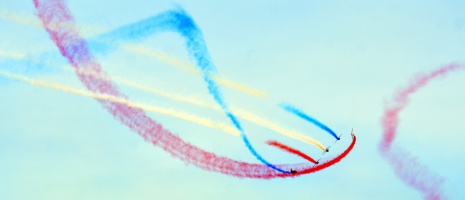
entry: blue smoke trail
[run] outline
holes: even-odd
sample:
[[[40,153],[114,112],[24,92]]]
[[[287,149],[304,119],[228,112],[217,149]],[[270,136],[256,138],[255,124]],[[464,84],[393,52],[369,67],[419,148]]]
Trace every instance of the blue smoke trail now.
[[[193,20],[180,6],[178,9],[170,10],[134,23],[129,24],[107,33],[101,35],[87,41],[90,49],[97,55],[104,55],[116,49],[117,45],[123,41],[134,42],[139,42],[145,38],[158,33],[171,31],[181,35],[185,40],[185,45],[191,60],[194,60],[196,64],[203,72],[203,78],[207,85],[209,92],[220,106],[226,115],[234,125],[237,130],[240,131],[242,139],[249,151],[261,162],[271,168],[284,173],[291,173],[275,166],[268,162],[260,155],[255,150],[248,139],[240,123],[235,115],[230,110],[224,100],[217,84],[212,78],[217,72],[216,68],[211,60],[202,34],[200,30],[196,25]],[[79,61],[79,57],[74,59]],[[68,45],[71,47],[74,45]]]
[[[304,112],[293,106],[288,104],[281,103],[279,106],[285,110],[292,113],[305,120],[315,125],[324,130],[334,137],[334,138],[338,140],[340,139],[331,129],[314,118],[304,113]]]
[[[19,74],[30,77],[42,75],[46,75],[58,73],[60,70],[53,68],[47,67],[47,65],[41,62],[36,62],[24,60],[14,59],[6,59],[4,60],[0,60],[0,70],[3,70],[11,72],[9,73]],[[9,79],[4,77],[0,77],[0,85],[8,84],[12,82],[15,82],[15,80]]]

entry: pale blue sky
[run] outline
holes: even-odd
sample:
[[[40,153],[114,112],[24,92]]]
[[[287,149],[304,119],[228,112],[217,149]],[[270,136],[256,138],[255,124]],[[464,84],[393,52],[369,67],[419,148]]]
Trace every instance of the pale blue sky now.
[[[347,133],[354,128],[359,140],[351,154],[339,164],[320,172],[292,179],[262,180],[242,179],[205,171],[193,166],[188,166],[148,143],[113,118],[93,99],[29,85],[0,79],[0,199],[268,199],[420,199],[421,195],[403,184],[394,174],[386,161],[379,156],[377,146],[381,137],[380,119],[384,103],[397,88],[408,83],[409,79],[417,73],[429,71],[452,62],[465,62],[465,3],[461,1],[288,1],[111,1],[69,0],[68,5],[79,25],[94,25],[99,33],[151,16],[178,5],[182,6],[194,19],[202,31],[212,57],[221,75],[252,87],[269,92],[270,97],[265,99],[256,98],[223,87],[224,96],[231,105],[242,107],[320,140],[326,144],[333,142],[329,135],[279,109],[276,105],[282,101],[295,105],[325,123],[338,133]],[[436,80],[412,97],[411,103],[401,115],[397,144],[409,150],[434,171],[447,179],[443,189],[450,199],[465,198],[465,192],[461,189],[465,183],[465,155],[463,147],[465,128],[465,95],[461,92],[465,86],[465,72],[458,72],[444,79]],[[123,77],[160,89],[194,96],[209,103],[214,103],[201,78],[158,61],[119,49],[104,57],[98,57],[104,69],[113,76]],[[187,141],[219,154],[246,161],[259,163],[248,152],[240,138],[174,118],[155,114],[148,114]],[[0,51],[6,55],[16,52],[26,54],[28,59],[37,59],[38,52],[55,51],[50,57],[40,59],[59,65],[66,64],[44,30],[2,18],[0,20]],[[285,154],[263,144],[268,139],[277,139],[317,157],[320,153],[315,148],[248,123],[243,123],[256,149],[272,163],[303,162],[299,158]],[[48,81],[78,88],[83,88],[73,74],[44,66],[36,70],[35,65],[26,63],[25,67],[0,55],[0,70],[8,70]],[[225,123],[229,122],[224,115],[120,86],[134,101],[187,111]],[[143,41],[143,45],[166,53],[182,60],[188,59],[180,38],[172,34],[162,34]],[[0,12],[15,12],[25,17],[34,17],[33,2],[4,0],[0,4]],[[333,148],[333,156],[347,146],[350,140],[347,136]]]

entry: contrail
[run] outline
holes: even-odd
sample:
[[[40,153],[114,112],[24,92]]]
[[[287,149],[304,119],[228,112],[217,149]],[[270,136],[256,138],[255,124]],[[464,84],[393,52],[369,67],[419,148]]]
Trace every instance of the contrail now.
[[[314,118],[308,115],[302,111],[295,107],[291,105],[282,103],[281,105],[280,103],[280,107],[289,112],[294,114],[303,119],[315,125],[328,133],[338,140],[340,139],[335,133],[335,132],[325,125]],[[324,147],[323,150],[325,150]]]
[[[103,51],[109,51],[113,50],[115,45],[118,44],[126,51],[152,58],[162,61],[170,65],[181,69],[199,76],[201,75],[201,71],[191,64],[181,61],[162,52],[157,50],[145,47],[141,45],[127,44],[117,41],[116,37],[121,36],[117,34],[119,31],[114,31],[95,37],[98,39],[91,40],[95,49]],[[239,83],[216,75],[212,77],[220,84],[232,89],[251,95],[262,98],[269,96],[266,92],[252,88],[248,85]],[[34,18],[24,17],[8,11],[4,10],[0,15],[2,18],[23,24],[31,25],[35,27],[41,27],[40,21]],[[94,35],[100,32],[104,32],[101,26],[94,25],[92,26],[83,26],[78,28],[85,31],[86,35]],[[144,26],[148,26],[151,24],[143,24],[148,22],[143,20],[132,24],[133,25]],[[50,24],[50,30],[55,30],[59,28],[54,24]],[[131,38],[126,37],[125,40],[130,40]],[[104,40],[108,42],[101,42],[98,40]],[[103,53],[98,51],[95,53]],[[143,36],[147,38],[147,35]]]
[[[418,162],[418,159],[413,156],[407,151],[400,148],[396,148],[392,146],[393,141],[396,135],[397,128],[399,121],[398,115],[407,105],[409,101],[409,96],[425,86],[433,79],[444,76],[452,72],[465,69],[463,65],[451,64],[435,70],[426,74],[421,75],[412,80],[410,84],[394,93],[392,100],[385,108],[381,121],[383,128],[383,134],[382,139],[379,145],[379,151],[389,162],[393,168],[395,173],[403,182],[424,194],[425,199],[443,199],[445,198],[441,191],[441,188],[444,181],[444,178],[432,173],[427,167]]]

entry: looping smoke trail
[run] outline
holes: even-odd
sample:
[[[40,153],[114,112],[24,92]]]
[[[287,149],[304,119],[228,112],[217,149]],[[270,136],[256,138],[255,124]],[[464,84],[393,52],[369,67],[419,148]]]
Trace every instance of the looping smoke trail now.
[[[203,150],[184,141],[164,128],[147,116],[142,110],[111,102],[103,101],[98,102],[117,119],[127,126],[146,140],[154,145],[159,146],[173,156],[180,159],[186,163],[193,164],[203,169],[222,173],[238,177],[259,178],[267,179],[281,177],[292,177],[315,172],[334,165],[348,155],[353,148],[356,142],[356,138],[354,135],[352,142],[346,150],[335,158],[314,167],[310,167],[306,164],[295,164],[277,165],[283,169],[293,169],[300,170],[295,174],[282,173],[263,165],[246,163],[219,156]],[[98,79],[80,73],[81,70],[93,70],[97,73],[105,75],[100,66],[89,52],[85,42],[75,29],[74,20],[63,0],[33,0],[38,16],[52,39],[60,50],[61,54],[68,59],[75,69],[77,75],[81,81],[90,91],[126,98],[111,81],[107,81],[107,79]],[[62,23],[70,24],[70,26],[62,26],[62,29],[54,30],[49,29],[49,25],[54,23],[59,25]]]
[[[440,190],[444,179],[430,172],[427,167],[421,164],[416,157],[410,155],[407,151],[400,148],[396,148],[392,146],[393,141],[396,135],[397,128],[399,121],[398,115],[407,105],[409,101],[409,96],[422,88],[433,79],[442,76],[444,76],[454,71],[460,70],[464,70],[465,66],[454,64],[450,64],[426,74],[420,75],[415,77],[408,86],[399,90],[394,94],[391,102],[385,107],[385,111],[381,121],[383,128],[383,134],[382,139],[379,145],[379,150],[382,156],[383,156],[389,161],[395,172],[399,177],[403,181],[409,186],[423,193],[426,199],[441,199],[445,198]]]
[[[262,163],[278,171],[285,173],[290,173],[290,172],[280,169],[264,159],[253,147],[251,143],[248,139],[237,117],[232,113],[222,97],[222,95],[214,78],[217,73],[217,71],[211,60],[204,40],[202,34],[191,17],[185,13],[181,8],[177,10],[169,11],[148,19],[142,25],[122,27],[117,33],[129,40],[136,40],[147,36],[157,32],[161,32],[172,31],[179,34],[185,39],[186,47],[190,57],[194,60],[201,71],[209,91],[213,98],[220,106],[226,115],[241,134],[243,141],[250,152]],[[49,20],[47,25],[49,32],[53,32],[58,33],[60,29],[63,29],[68,27],[73,29],[73,31],[77,31],[77,27],[69,23],[57,22],[46,18],[51,16],[41,15],[48,20]],[[117,44],[113,37],[108,37],[106,34],[97,39],[98,43],[104,42],[112,44]],[[104,49],[99,49],[99,52],[104,52]],[[67,50],[59,49],[62,53]],[[94,44],[94,48],[99,47]],[[50,7],[49,9],[54,9],[56,8]],[[149,24],[153,26],[145,26]],[[76,50],[76,48],[70,50]]]
[[[149,24],[154,25],[149,27],[137,25],[125,26],[115,32],[120,35],[119,38],[127,38],[131,40],[136,40],[142,37],[146,37],[146,34],[152,34],[156,32],[161,32],[172,31],[179,34],[185,39],[186,48],[192,60],[196,62],[197,66],[201,71],[205,82],[209,91],[213,98],[222,109],[226,115],[241,134],[241,136],[248,150],[262,163],[278,171],[285,173],[290,173],[290,172],[280,169],[264,159],[253,147],[251,143],[248,139],[239,121],[226,103],[219,88],[217,83],[213,77],[217,75],[217,70],[210,58],[205,41],[201,32],[191,17],[181,9],[180,9],[165,12],[152,18],[146,19],[147,22],[143,22],[144,25]],[[104,35],[96,41],[104,41],[108,43],[114,43],[114,41],[106,41],[107,35]],[[134,32],[140,33],[135,36]]]
[[[150,35],[170,30],[176,32],[181,32],[172,27],[177,27],[175,23],[179,17],[173,15],[178,11],[167,11],[162,13],[121,27],[114,30],[98,36],[88,41],[95,53],[101,54],[105,54],[115,50],[118,46],[125,50],[134,52],[143,55],[156,58],[175,66],[180,67],[201,76],[202,71],[190,64],[187,64],[170,57],[163,53],[137,45],[129,44],[122,44],[126,41],[138,41],[144,39]],[[287,130],[274,123],[268,121],[249,112],[231,108],[231,112],[238,117],[265,127],[274,131],[315,146],[325,151],[325,147],[319,142],[303,134],[291,130]],[[213,107],[209,103],[208,105],[196,99],[165,92],[158,90],[117,77],[112,77],[115,82],[127,85],[132,87],[176,100],[185,102],[212,109],[218,110],[218,107]],[[230,81],[220,77],[216,74],[212,74],[212,79],[218,83],[237,90],[260,97],[265,97],[267,94],[258,90],[252,89],[247,86]],[[20,22],[27,21],[36,21],[27,18],[13,17],[13,20]],[[105,78],[99,76],[91,71],[80,71],[98,78]],[[53,23],[50,27],[51,31],[59,28]],[[44,64],[40,61],[35,60],[32,62],[38,65]],[[66,71],[71,71],[68,66],[60,68]],[[38,20],[34,25],[41,26]],[[45,65],[51,65],[49,62]],[[6,16],[11,15],[7,13]]]
[[[327,126],[320,122],[314,118],[308,115],[294,106],[282,103],[281,105],[280,103],[280,107],[289,112],[294,114],[303,119],[313,124],[322,129],[331,135],[336,139],[339,140],[340,138],[336,135],[334,131],[332,130]],[[323,150],[325,150],[324,148]]]
[[[283,144],[277,141],[271,140],[266,142],[268,143],[267,144],[274,146],[280,149],[290,153],[294,154],[303,158],[315,164],[319,164],[314,159],[309,156],[298,150]]]

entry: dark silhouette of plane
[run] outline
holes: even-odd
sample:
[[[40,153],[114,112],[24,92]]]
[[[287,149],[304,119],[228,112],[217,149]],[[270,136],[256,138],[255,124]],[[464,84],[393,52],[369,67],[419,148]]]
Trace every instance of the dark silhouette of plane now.
[[[327,152],[329,152],[329,150],[331,147],[331,145],[330,145],[324,150],[326,151],[323,151],[322,155],[323,155]]]
[[[297,171],[292,169],[290,169],[290,172],[293,174],[297,173]]]

